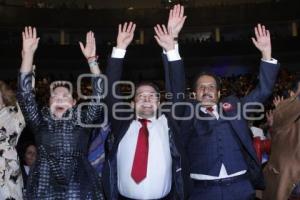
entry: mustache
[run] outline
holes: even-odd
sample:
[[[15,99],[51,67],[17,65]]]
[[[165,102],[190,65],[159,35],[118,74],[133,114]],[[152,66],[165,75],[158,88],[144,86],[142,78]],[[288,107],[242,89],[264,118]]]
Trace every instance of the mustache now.
[[[206,93],[202,95],[202,97],[206,97],[213,98],[213,95]]]

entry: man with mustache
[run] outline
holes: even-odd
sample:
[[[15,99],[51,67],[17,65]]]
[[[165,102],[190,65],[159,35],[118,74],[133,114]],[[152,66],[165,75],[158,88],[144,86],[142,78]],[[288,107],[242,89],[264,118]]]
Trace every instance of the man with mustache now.
[[[150,82],[143,82],[136,85],[133,89],[134,96],[130,104],[125,105],[116,96],[121,92],[117,89],[115,94],[113,94],[114,88],[113,84],[120,80],[122,72],[123,62],[127,47],[131,42],[134,35],[135,25],[131,22],[123,25],[119,25],[119,31],[117,41],[117,45],[114,49],[111,57],[108,62],[107,72],[108,84],[108,93],[107,102],[109,113],[109,119],[112,129],[111,133],[114,138],[114,143],[106,159],[103,174],[105,192],[107,199],[114,200],[119,199],[124,200],[136,199],[140,200],[145,199],[164,199],[162,200],[184,199],[183,182],[183,158],[181,152],[180,143],[178,139],[179,129],[174,119],[166,113],[160,115],[158,111],[160,104],[160,92],[158,87],[154,84]],[[184,80],[183,64],[175,44],[174,38],[166,28],[158,25],[155,28],[157,34],[155,37],[161,47],[165,50],[164,63],[170,68],[176,68],[180,78]],[[185,19],[182,7],[177,6],[173,9],[177,12],[170,19],[178,18],[182,26]],[[175,84],[173,84],[173,90],[179,90]],[[119,113],[117,109],[122,109]]]
[[[220,100],[221,82],[219,78],[213,74],[207,73],[202,73],[196,77],[194,85],[196,96],[196,101],[192,101],[193,109],[185,109],[185,117],[192,116],[192,120],[183,120],[181,123],[182,142],[186,151],[190,168],[190,177],[193,183],[193,187],[190,196],[190,200],[197,200],[201,199],[210,200],[244,200],[255,199],[255,188],[263,188],[263,178],[260,165],[256,156],[252,143],[251,134],[245,116],[240,116],[244,113],[248,114],[254,107],[246,104],[253,103],[263,103],[271,94],[279,68],[276,60],[272,59],[271,54],[271,43],[269,31],[263,26],[259,24],[255,29],[256,38],[252,38],[253,43],[260,51],[262,55],[259,77],[259,82],[256,88],[246,96],[240,99],[235,96],[230,96]],[[175,74],[170,73],[170,79],[182,82]],[[242,108],[242,112],[238,112],[240,108]]]

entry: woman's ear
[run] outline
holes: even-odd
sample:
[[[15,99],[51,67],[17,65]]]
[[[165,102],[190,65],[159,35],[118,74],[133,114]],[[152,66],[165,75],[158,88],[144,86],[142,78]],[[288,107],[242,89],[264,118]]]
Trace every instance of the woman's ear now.
[[[135,105],[135,103],[132,99],[131,104],[131,108],[134,109]]]

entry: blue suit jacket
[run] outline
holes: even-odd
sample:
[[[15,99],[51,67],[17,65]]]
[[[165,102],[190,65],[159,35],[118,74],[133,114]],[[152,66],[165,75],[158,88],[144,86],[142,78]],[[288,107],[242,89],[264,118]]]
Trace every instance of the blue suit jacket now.
[[[231,109],[224,111],[224,116],[229,117],[233,117],[237,115],[238,108],[239,104],[242,107],[248,103],[264,103],[272,93],[273,89],[279,69],[279,64],[272,64],[262,61],[261,62],[259,76],[259,82],[255,89],[250,93],[246,96],[241,99],[233,95],[222,99],[220,103],[227,103],[231,105]],[[243,117],[229,120],[230,124],[234,131],[236,137],[242,146],[244,151],[244,156],[246,163],[247,161],[249,177],[251,181],[255,188],[259,189],[264,187],[263,181],[263,177],[260,164],[258,161],[254,148],[252,144],[252,139],[250,130],[248,126],[247,120]],[[181,127],[181,140],[185,148],[189,143],[190,136],[187,130],[194,126],[194,117],[193,119],[181,121],[180,125]],[[169,69],[169,77],[166,78],[168,84],[172,87],[171,83],[176,84],[176,88],[183,88],[177,84],[180,84],[184,85],[184,79],[179,79],[183,75],[178,76],[178,74]],[[189,116],[191,107],[186,107],[183,112],[181,107],[179,111],[183,116]],[[193,100],[191,102],[193,106],[193,109],[195,109],[197,102]],[[256,108],[253,106],[249,106],[248,109],[252,107],[252,108]],[[189,162],[193,162],[191,159]],[[184,92],[182,91],[176,91],[179,92]],[[244,112],[243,108],[241,111]]]

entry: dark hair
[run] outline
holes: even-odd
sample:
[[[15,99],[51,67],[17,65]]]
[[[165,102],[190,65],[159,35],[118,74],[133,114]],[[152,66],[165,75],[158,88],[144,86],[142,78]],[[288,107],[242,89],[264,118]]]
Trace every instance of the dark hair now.
[[[220,91],[221,89],[221,85],[222,81],[221,80],[218,76],[213,73],[207,72],[200,72],[202,73],[198,73],[195,77],[194,75],[193,82],[193,88],[192,86],[193,91],[196,91],[197,86],[197,82],[199,79],[200,78],[203,76],[209,76],[213,78],[215,80],[217,88],[217,91]]]
[[[21,159],[20,161],[22,165],[26,164],[25,161],[25,155],[27,150],[29,146],[35,146],[37,149],[37,147],[34,141],[27,141],[25,142],[20,146],[19,153]]]
[[[142,86],[149,86],[153,88],[157,94],[160,94],[160,90],[158,86],[159,85],[157,85],[153,82],[148,81],[145,81],[135,84],[135,89],[134,93],[136,96],[136,93],[139,87],[140,88]]]

